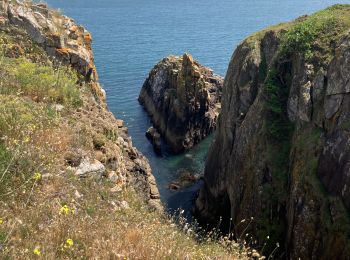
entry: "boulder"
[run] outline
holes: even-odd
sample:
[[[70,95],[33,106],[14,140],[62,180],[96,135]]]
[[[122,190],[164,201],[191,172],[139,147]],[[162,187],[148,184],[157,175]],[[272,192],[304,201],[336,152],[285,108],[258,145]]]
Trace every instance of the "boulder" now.
[[[89,176],[100,178],[104,175],[106,170],[105,167],[100,161],[96,160],[91,160],[87,158],[84,158],[80,164],[76,169],[76,170],[75,174],[80,177],[91,177]]]
[[[146,135],[146,137],[150,140],[153,145],[154,150],[157,154],[161,154],[161,137],[157,130],[153,127],[151,127],[147,130]]]

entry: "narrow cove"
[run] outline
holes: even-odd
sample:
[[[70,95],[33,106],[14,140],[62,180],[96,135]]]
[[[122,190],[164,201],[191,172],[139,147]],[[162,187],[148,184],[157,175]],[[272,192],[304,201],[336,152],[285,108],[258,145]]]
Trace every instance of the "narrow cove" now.
[[[282,3],[276,0],[262,1],[255,0],[247,2],[231,1],[189,1],[182,0],[175,2],[167,0],[163,1],[157,0],[148,1],[106,0],[97,2],[93,0],[68,2],[63,0],[47,0],[48,4],[55,8],[62,9],[65,14],[74,18],[78,24],[83,24],[92,33],[94,56],[101,82],[107,93],[108,106],[117,118],[125,121],[134,144],[149,160],[161,194],[161,199],[171,209],[182,207],[190,210],[197,187],[193,186],[175,191],[168,190],[169,183],[177,179],[179,172],[185,170],[198,174],[203,172],[206,153],[213,137],[207,138],[189,152],[175,156],[165,152],[162,156],[157,156],[154,152],[152,146],[145,137],[145,132],[151,124],[148,116],[137,100],[138,95],[143,83],[152,67],[162,58],[171,54],[181,55],[185,52],[189,52],[202,64],[210,67],[217,73],[224,77],[232,51],[241,40],[251,33],[269,25],[289,20],[298,16],[315,11],[335,3],[335,0],[317,1],[286,1]],[[271,11],[278,9],[278,13]]]

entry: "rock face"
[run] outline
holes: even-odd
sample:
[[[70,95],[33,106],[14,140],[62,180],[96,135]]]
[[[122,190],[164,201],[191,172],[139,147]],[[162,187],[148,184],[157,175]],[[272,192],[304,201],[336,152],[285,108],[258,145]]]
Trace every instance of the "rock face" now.
[[[76,69],[83,77],[85,81],[95,94],[97,100],[101,103],[105,103],[105,93],[98,82],[98,77],[93,60],[93,53],[91,47],[92,38],[89,32],[82,27],[77,25],[74,20],[66,16],[62,15],[43,4],[36,4],[16,2],[14,4],[10,1],[6,0],[2,0],[0,4],[0,26],[4,28],[7,26],[15,26],[25,30],[35,43],[43,47],[49,56],[64,64],[70,65]]]
[[[89,32],[74,22],[71,18],[62,15],[58,12],[48,8],[45,4],[37,4],[30,2],[25,2],[2,0],[0,4],[0,30],[16,38],[18,45],[7,46],[5,41],[0,43],[7,50],[11,50],[16,47],[15,51],[4,54],[10,57],[15,56],[29,49],[30,53],[27,58],[32,59],[36,62],[40,62],[42,58],[37,58],[41,53],[46,52],[45,58],[50,57],[50,62],[71,66],[78,73],[81,88],[85,87],[91,91],[82,91],[83,105],[72,112],[71,119],[76,122],[73,131],[82,132],[87,145],[84,150],[67,151],[64,157],[67,166],[80,177],[95,176],[99,177],[108,176],[116,186],[112,191],[118,191],[122,185],[131,184],[138,189],[151,206],[157,209],[162,209],[158,189],[148,161],[133,145],[122,120],[117,120],[107,108],[105,101],[105,93],[99,84],[91,47],[92,38]],[[64,106],[55,105],[55,109],[58,113],[65,109]],[[37,49],[38,55],[34,54]]]
[[[171,56],[164,59],[153,68],[140,91],[139,100],[151,117],[154,125],[159,131],[174,152],[178,153],[189,149],[212,132],[215,128],[218,115],[220,108],[221,92],[223,81],[221,77],[213,74],[212,70],[202,66],[197,62],[193,60],[192,56],[184,53],[183,57]]]
[[[238,236],[246,226],[239,223],[244,219],[254,218],[248,229],[258,240],[261,245],[270,237],[265,248],[270,252],[275,248],[275,243],[279,241],[281,248],[278,253],[289,259],[350,259],[350,218],[348,213],[350,209],[350,159],[349,154],[350,132],[350,23],[343,24],[341,17],[350,15],[350,6],[334,6],[318,14],[265,30],[249,37],[238,46],[233,55],[224,82],[222,106],[215,140],[209,152],[205,170],[204,183],[196,203],[196,213],[202,223],[210,223],[215,227],[219,222],[219,218],[223,217],[222,225],[227,231],[231,217]],[[298,41],[303,25],[316,30],[315,37],[311,41],[308,48],[303,45],[308,39]],[[314,27],[316,21],[326,26],[328,19],[324,14],[336,17],[336,28],[321,30]]]

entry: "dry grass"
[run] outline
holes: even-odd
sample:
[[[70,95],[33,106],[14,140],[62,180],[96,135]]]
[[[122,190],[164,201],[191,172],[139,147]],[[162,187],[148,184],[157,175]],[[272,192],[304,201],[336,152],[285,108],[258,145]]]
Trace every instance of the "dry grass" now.
[[[85,88],[71,85],[77,80],[71,72],[59,73],[46,62],[40,65],[35,64],[35,59],[47,60],[37,47],[31,49],[26,37],[22,35],[20,43],[27,58],[19,57],[2,57],[0,69],[0,162],[0,259],[203,259],[236,259],[246,258],[248,250],[233,242],[226,240],[217,241],[208,237],[200,242],[196,239],[196,234],[185,229],[171,218],[159,212],[151,211],[138,192],[133,187],[124,185],[122,191],[117,192],[110,190],[117,184],[106,178],[99,179],[93,178],[79,179],[67,164],[65,156],[69,152],[81,151],[84,155],[94,158],[98,155],[107,168],[109,163],[114,162],[121,166],[127,159],[128,154],[125,148],[118,146],[117,139],[123,134],[115,125],[115,120],[111,114],[93,101],[92,93]],[[0,43],[5,51],[16,44],[16,38],[0,35]],[[57,103],[65,104],[63,110],[57,111]],[[35,50],[39,53],[31,57],[31,50]],[[74,106],[76,99],[81,103],[79,107]],[[126,171],[118,174],[128,175]],[[61,84],[61,88],[52,89]]]
[[[196,242],[192,235],[183,233],[172,220],[154,212],[150,212],[148,208],[140,199],[132,188],[128,188],[120,193],[111,193],[106,182],[99,184],[94,180],[77,180],[72,174],[66,173],[62,175],[43,179],[38,182],[29,204],[17,202],[13,208],[8,204],[3,206],[0,214],[4,222],[1,227],[2,232],[11,233],[4,246],[3,256],[12,259],[31,259],[35,257],[46,259],[146,259],[239,259],[244,258],[245,249],[240,256],[238,248],[230,252],[227,248],[217,242],[206,241],[200,244]],[[69,247],[66,244],[68,240],[73,240],[73,245]],[[40,256],[34,254],[35,249],[40,252]],[[67,205],[66,211],[62,210],[63,205]]]

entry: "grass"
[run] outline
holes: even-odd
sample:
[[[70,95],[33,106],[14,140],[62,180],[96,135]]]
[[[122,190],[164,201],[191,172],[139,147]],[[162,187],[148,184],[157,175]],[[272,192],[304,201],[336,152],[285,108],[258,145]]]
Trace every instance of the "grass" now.
[[[349,15],[350,5],[344,4],[337,4],[308,16],[301,17],[291,22],[283,23],[271,26],[251,35],[245,40],[249,45],[253,47],[260,42],[267,32],[272,31],[277,32],[277,36],[281,38],[281,44],[280,48],[281,54],[288,56],[293,53],[299,53],[305,56],[306,60],[315,63],[322,63],[321,65],[329,63],[333,53],[334,45],[349,28],[350,26],[350,17]]]
[[[0,94],[4,94],[21,95],[29,97],[37,102],[56,103],[75,107],[81,105],[80,93],[76,83],[77,79],[76,73],[67,67],[61,67],[54,69],[53,67],[36,64],[24,58],[9,58],[2,56],[4,57],[0,57],[1,75],[0,86]]]
[[[60,157],[59,155],[65,148],[66,137],[58,127],[58,123],[57,118],[48,114],[47,107],[42,104],[38,104],[30,100],[17,97],[0,95],[0,154],[1,158],[0,165],[1,174],[0,183],[0,195],[2,200],[5,201],[15,197],[19,198],[24,196],[33,183],[33,177],[36,172],[42,172],[49,171],[53,161]]]
[[[115,118],[92,98],[94,93],[77,84],[78,79],[76,73],[70,69],[50,61],[44,51],[30,40],[23,31],[17,28],[9,28],[9,33],[0,32],[1,55],[0,60],[0,259],[246,259],[252,252],[243,245],[227,239],[208,236],[198,239],[198,235],[177,218],[150,209],[142,196],[130,184],[115,182],[105,177],[98,181],[94,178],[79,179],[74,173],[73,166],[77,166],[82,157],[94,158],[99,154],[109,173],[113,170],[118,175],[131,175],[127,169],[132,163],[128,153],[136,153],[118,145],[118,139],[125,135],[116,125]],[[112,190],[119,184],[123,190],[119,191]],[[58,104],[65,106],[62,111],[56,109]]]
[[[318,12],[300,21],[294,23],[282,37],[282,52],[285,54],[289,54],[297,52],[305,55],[306,60],[310,60],[320,51],[321,58],[329,62],[332,54],[332,44],[338,41],[341,36],[350,26],[350,18],[348,14],[350,9],[350,5],[335,5]]]
[[[38,187],[39,190],[30,202],[30,207],[25,208],[17,207],[9,212],[1,212],[5,221],[1,228],[7,235],[14,224],[15,226],[10,239],[6,244],[6,248],[3,252],[3,256],[7,256],[13,259],[32,259],[36,256],[33,250],[38,250],[42,259],[74,259],[79,258],[88,259],[92,258],[107,259],[182,259],[186,258],[193,259],[243,259],[245,253],[242,249],[242,255],[238,254],[240,245],[236,244],[230,253],[226,246],[208,238],[200,243],[196,241],[195,236],[189,232],[185,233],[180,229],[174,219],[163,216],[156,212],[150,212],[147,205],[143,203],[131,187],[118,194],[109,192],[110,184],[106,183],[100,185],[92,180],[77,181],[72,176],[63,178],[46,180],[41,182]],[[78,199],[73,195],[76,188],[82,197]],[[128,207],[120,207],[120,201],[127,202]],[[69,247],[66,246],[67,240],[73,241],[73,245]],[[54,192],[59,192],[59,196],[52,198]],[[51,194],[40,191],[50,189]],[[101,192],[108,196],[100,196]],[[61,210],[65,205],[66,210]],[[91,209],[93,204],[94,210]]]

